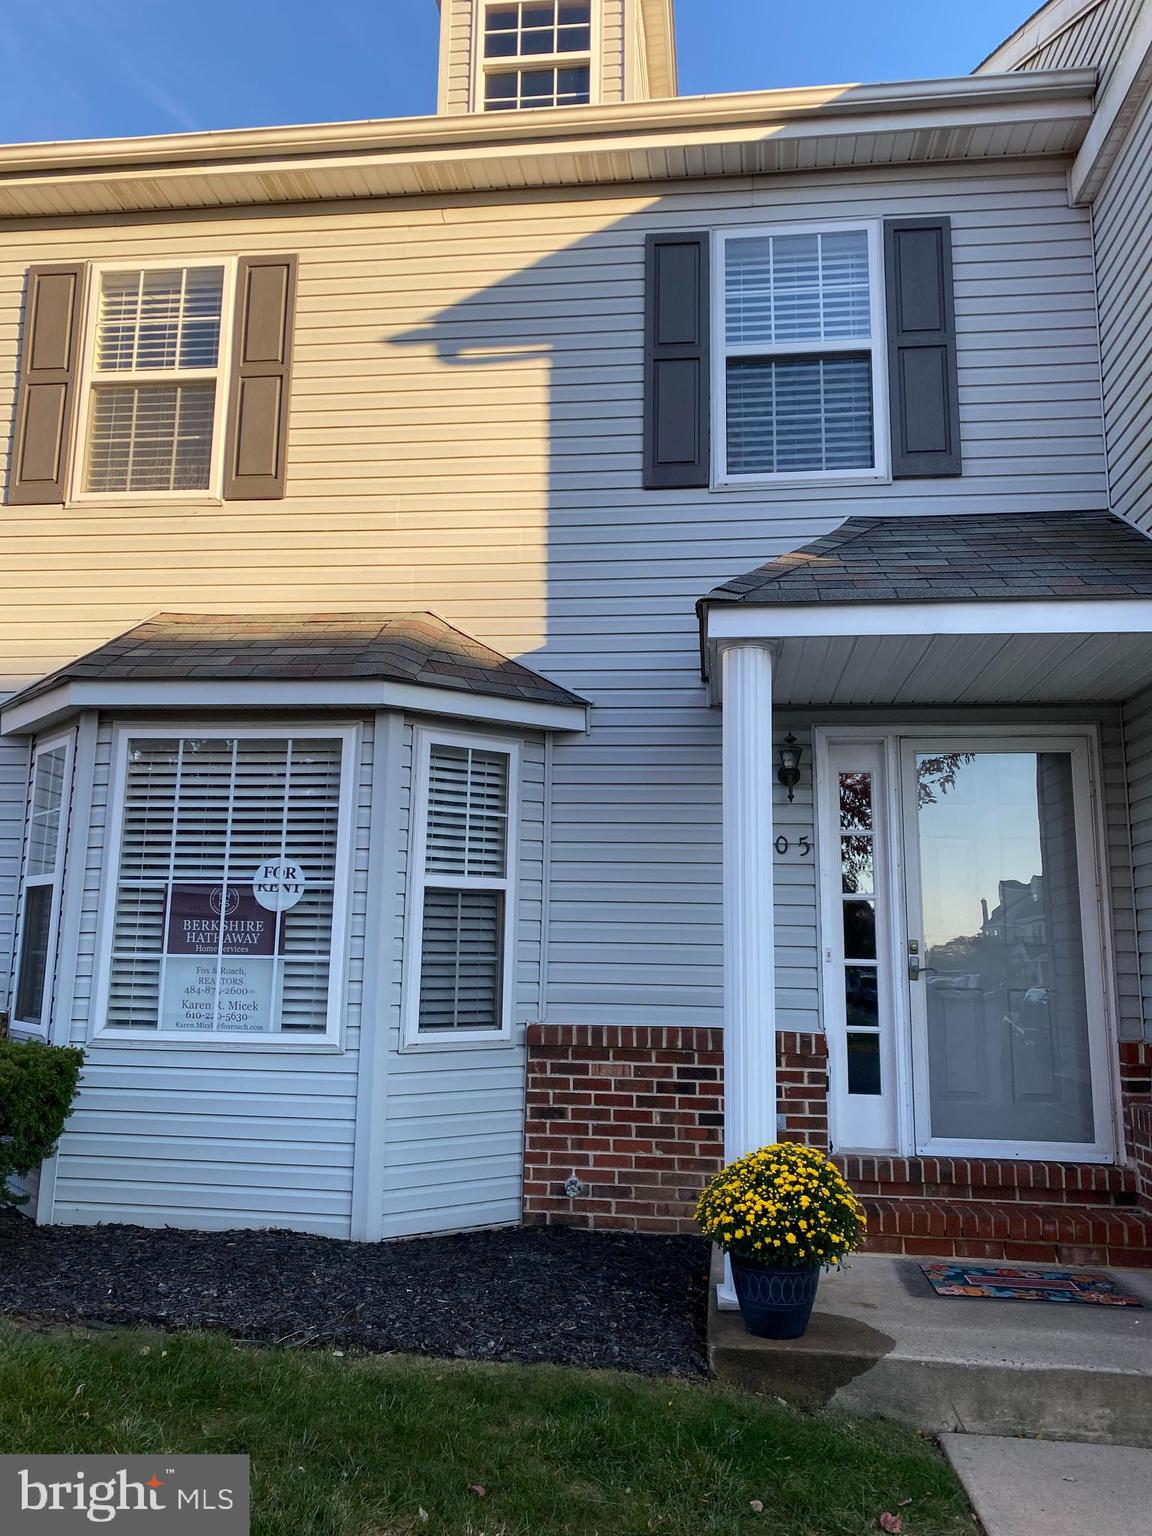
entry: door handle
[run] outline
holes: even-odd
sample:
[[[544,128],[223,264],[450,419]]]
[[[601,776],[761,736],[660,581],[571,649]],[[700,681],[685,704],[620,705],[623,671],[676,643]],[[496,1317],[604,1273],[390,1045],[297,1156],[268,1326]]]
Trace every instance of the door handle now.
[[[909,981],[916,981],[927,975],[936,973],[936,968],[924,966],[920,964],[921,942],[917,940],[908,940],[908,954],[907,973]]]

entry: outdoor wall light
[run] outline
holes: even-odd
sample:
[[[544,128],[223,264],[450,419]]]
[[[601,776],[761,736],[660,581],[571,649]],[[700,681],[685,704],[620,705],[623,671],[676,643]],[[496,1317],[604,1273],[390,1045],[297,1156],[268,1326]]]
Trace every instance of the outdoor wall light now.
[[[794,801],[794,790],[800,779],[800,764],[803,749],[796,741],[794,735],[790,732],[778,750],[779,766],[777,776],[779,783],[787,789],[788,802]]]

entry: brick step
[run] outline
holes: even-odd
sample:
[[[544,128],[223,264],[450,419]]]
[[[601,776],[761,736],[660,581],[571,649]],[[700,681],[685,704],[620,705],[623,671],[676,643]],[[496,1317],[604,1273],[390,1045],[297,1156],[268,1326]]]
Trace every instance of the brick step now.
[[[1106,1165],[966,1158],[905,1158],[847,1154],[833,1158],[858,1195],[964,1200],[1018,1201],[1043,1204],[1067,1204],[1110,1207],[1136,1204],[1136,1173],[1130,1168]]]
[[[1152,1215],[1135,1209],[1011,1201],[941,1199],[863,1195],[862,1200],[869,1226],[865,1252],[1072,1265],[1107,1265],[1152,1268]]]

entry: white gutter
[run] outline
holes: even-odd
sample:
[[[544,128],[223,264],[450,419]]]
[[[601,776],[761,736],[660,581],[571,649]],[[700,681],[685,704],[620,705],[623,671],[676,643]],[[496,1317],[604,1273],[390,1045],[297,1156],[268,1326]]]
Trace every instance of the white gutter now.
[[[231,130],[100,140],[58,141],[0,146],[0,180],[38,174],[61,176],[68,172],[119,167],[156,171],[164,167],[232,163],[262,164],[268,160],[312,156],[386,155],[426,150],[448,155],[490,146],[525,152],[547,143],[551,153],[566,153],[601,138],[631,138],[660,129],[687,134],[734,126],[754,127],[766,134],[796,119],[873,117],[956,109],[982,109],[1090,100],[1095,86],[1095,70],[1058,70],[1018,74],[959,77],[876,84],[847,84],[691,97],[593,107],[560,108],[534,114],[475,114]]]

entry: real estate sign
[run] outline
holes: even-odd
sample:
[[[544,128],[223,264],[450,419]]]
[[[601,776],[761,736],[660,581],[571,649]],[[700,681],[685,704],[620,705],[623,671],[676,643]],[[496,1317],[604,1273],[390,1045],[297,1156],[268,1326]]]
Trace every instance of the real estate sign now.
[[[272,1030],[278,915],[259,900],[251,884],[188,884],[172,886],[166,942],[166,959],[160,1015],[160,1028],[175,1031],[212,1029],[261,1034]]]

